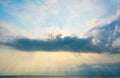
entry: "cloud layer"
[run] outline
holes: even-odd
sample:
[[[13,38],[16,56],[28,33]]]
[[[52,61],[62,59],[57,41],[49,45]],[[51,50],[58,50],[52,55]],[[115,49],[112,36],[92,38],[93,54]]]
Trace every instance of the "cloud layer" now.
[[[25,38],[20,38],[13,40],[15,41],[5,43],[1,43],[1,44],[13,47],[16,49],[28,51],[40,51],[38,50],[45,51],[63,51],[80,52],[94,52],[101,53],[105,52],[114,53],[119,53],[119,50],[120,46],[118,45],[119,41],[120,37],[120,32],[119,28],[120,24],[120,20],[118,19],[114,21],[109,24],[105,24],[104,26],[100,26],[96,27],[91,30],[90,29],[89,36],[86,38],[80,38],[76,36],[70,37],[72,36],[66,36],[62,38],[62,35],[60,34],[58,35],[54,38],[50,37],[53,39],[41,40],[37,40]],[[117,41],[118,43],[116,43]]]
[[[120,62],[115,62],[117,63],[110,63],[96,64],[84,64],[81,66],[80,67],[80,68],[84,68],[80,71],[79,70],[79,74],[83,75],[82,74],[89,76],[120,76],[120,74],[119,69],[120,71],[119,65],[120,67]],[[78,74],[78,73],[77,72],[77,74]]]
[[[23,1],[19,2],[9,1],[8,2],[0,1],[0,5],[2,6],[2,9],[0,9],[2,12],[5,12],[3,16],[9,15],[11,16],[13,20],[12,21],[8,20],[5,22],[10,21],[12,25],[11,27],[7,28],[9,26],[3,25],[3,27],[1,23],[0,28],[0,45],[3,45],[12,47],[16,49],[27,51],[49,51],[47,52],[54,51],[59,51],[84,52],[94,52],[101,53],[105,52],[114,53],[119,53],[120,49],[120,44],[119,46],[120,40],[120,13],[119,8],[118,10],[119,4],[115,5],[116,1],[112,3],[112,0],[108,3],[112,5],[113,4],[114,9],[110,9],[111,5],[105,8],[103,8],[103,6],[105,7],[104,3],[100,1],[94,1],[92,2],[88,0],[84,1],[67,1],[63,2],[56,0],[48,1],[48,0],[41,2],[43,1],[38,1],[36,0],[35,2],[31,1]],[[109,19],[105,20],[104,21],[102,17],[102,21],[98,21],[93,24],[97,25],[101,25],[99,26],[94,27],[87,33],[87,37],[83,38],[79,38],[81,37],[75,35],[71,36],[67,36],[68,34],[66,36],[66,30],[70,30],[70,34],[72,31],[80,36],[79,32],[84,32],[84,28],[86,31],[92,25],[86,25],[79,22],[83,22],[88,23],[91,19],[100,17],[110,11],[115,11],[108,15]],[[51,35],[52,32],[53,36],[57,31],[64,33],[53,37],[50,35],[50,38],[46,39],[47,40],[41,39],[41,37],[39,36],[45,37],[46,35],[45,34],[47,30]],[[109,18],[111,14],[114,18]],[[90,11],[90,16],[87,12]],[[93,7],[97,5],[95,4],[100,4],[96,6],[98,7]],[[117,12],[116,15],[112,15]],[[83,13],[87,13],[85,16]],[[81,14],[81,16],[79,19],[78,18]],[[20,5],[15,5],[17,3]],[[93,12],[95,11],[99,13],[97,13]],[[76,20],[74,20],[76,18],[78,19]],[[63,6],[59,5],[62,4]],[[57,6],[56,7],[56,8],[53,7]]]

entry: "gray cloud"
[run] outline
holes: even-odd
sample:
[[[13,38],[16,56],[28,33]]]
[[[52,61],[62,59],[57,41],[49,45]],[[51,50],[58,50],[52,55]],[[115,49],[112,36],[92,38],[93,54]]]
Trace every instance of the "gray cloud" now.
[[[28,51],[36,51],[40,50],[45,51],[64,51],[79,52],[95,52],[99,53],[104,52],[112,52],[112,50],[110,50],[103,46],[99,45],[93,45],[91,42],[92,38],[81,39],[77,37],[68,37],[70,36],[62,38],[60,37],[56,37],[55,39],[51,39],[44,41],[46,40],[32,40],[25,38],[18,39],[13,42],[2,43],[5,45],[13,47],[16,49]]]
[[[58,35],[55,39],[41,40],[32,40],[25,38],[18,39],[11,43],[5,43],[5,45],[11,46],[17,49],[28,51],[34,51],[38,50],[49,51],[57,51],[61,50],[66,51],[73,51],[77,52],[82,51],[88,51],[94,49],[91,47],[91,43],[90,39],[91,40],[90,38],[86,39],[81,39],[77,37],[69,37],[69,36],[62,38],[59,36]]]

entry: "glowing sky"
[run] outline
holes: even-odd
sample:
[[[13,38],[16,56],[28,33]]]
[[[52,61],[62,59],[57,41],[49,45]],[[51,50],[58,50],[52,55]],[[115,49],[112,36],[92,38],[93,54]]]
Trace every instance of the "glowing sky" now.
[[[115,76],[116,75],[120,75],[120,37],[120,0],[0,0],[0,75],[111,75]]]
[[[13,50],[2,50],[1,48],[0,61],[0,74],[3,75],[48,75],[52,76],[56,75],[60,76],[69,75],[105,75],[100,73],[109,73],[106,75],[113,75],[119,71],[113,70],[116,68],[108,66],[105,64],[112,64],[117,67],[119,65],[114,65],[114,63],[120,62],[120,54],[110,54],[102,53],[104,54],[90,53],[84,53],[78,54],[80,53],[75,53],[60,51],[56,53],[57,52],[50,52],[48,53],[43,51],[33,52],[28,53],[28,52]],[[92,68],[87,70],[88,71],[83,71],[90,67],[89,65],[92,65]],[[100,64],[103,64],[104,66],[102,69]],[[83,67],[86,65],[88,65],[87,67]],[[100,69],[97,71],[95,70]],[[92,73],[90,72],[93,71]],[[85,73],[80,73],[83,72]],[[93,70],[94,68],[94,72]]]

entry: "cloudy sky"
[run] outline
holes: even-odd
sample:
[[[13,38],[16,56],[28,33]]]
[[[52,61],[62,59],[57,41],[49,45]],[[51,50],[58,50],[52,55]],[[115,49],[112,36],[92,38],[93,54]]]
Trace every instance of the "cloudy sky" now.
[[[60,75],[86,75],[93,76],[100,75],[104,76],[105,75],[116,76],[120,75],[120,37],[120,0],[0,0],[0,75]]]

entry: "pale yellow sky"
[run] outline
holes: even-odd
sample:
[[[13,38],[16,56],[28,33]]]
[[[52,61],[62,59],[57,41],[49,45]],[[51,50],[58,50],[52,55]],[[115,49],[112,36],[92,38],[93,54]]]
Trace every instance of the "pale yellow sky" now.
[[[78,69],[78,66],[80,66],[84,64],[96,64],[111,63],[120,62],[120,54],[108,54],[102,53],[104,54],[90,53],[82,53],[66,52],[61,51],[57,52],[45,52],[41,51],[31,52],[20,51],[9,49],[1,49],[0,52],[0,70],[2,73],[0,72],[0,74],[31,74],[48,74],[63,74],[65,72],[76,71],[81,70],[81,68]]]

